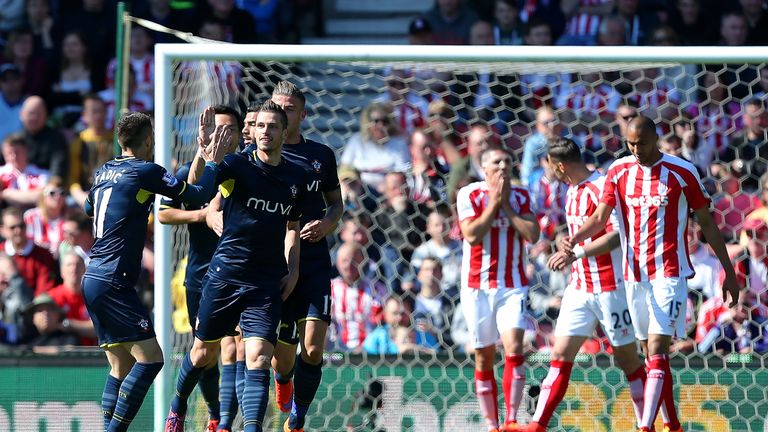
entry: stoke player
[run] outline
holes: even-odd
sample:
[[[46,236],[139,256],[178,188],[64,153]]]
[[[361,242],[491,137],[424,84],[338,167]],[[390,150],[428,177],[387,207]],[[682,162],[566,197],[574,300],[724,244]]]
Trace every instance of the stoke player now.
[[[269,364],[277,337],[282,301],[289,296],[298,278],[299,244],[299,221],[306,174],[300,166],[281,158],[282,145],[287,135],[287,118],[285,112],[273,102],[267,101],[259,107],[255,121],[248,121],[249,135],[256,144],[243,152],[227,155],[217,178],[223,199],[212,204],[213,210],[223,207],[223,231],[203,282],[203,291],[192,350],[184,358],[177,382],[177,399],[186,400],[204,370],[218,359],[219,340],[232,330],[239,321],[245,343],[246,373],[242,405],[245,432],[261,432],[267,405],[269,384]],[[165,432],[183,432],[185,415],[172,404],[165,426]]]
[[[729,294],[731,307],[737,303],[739,289],[734,269],[727,253],[723,239],[714,222],[709,209],[710,199],[703,187],[696,168],[688,161],[659,152],[655,123],[643,115],[630,120],[624,141],[632,155],[614,161],[609,168],[598,208],[573,236],[562,241],[563,251],[570,254],[575,246],[603,230],[614,207],[618,213],[619,232],[624,253],[624,275],[630,312],[637,338],[640,339],[647,356],[648,375],[644,393],[643,413],[639,431],[650,431],[662,401],[666,408],[665,431],[682,431],[674,406],[672,374],[669,364],[669,347],[673,336],[683,336],[686,315],[687,279],[694,274],[689,258],[686,234],[688,217],[691,210],[695,213],[702,232],[721,263],[726,274],[723,285],[723,298],[726,302]]]
[[[535,243],[540,233],[537,221],[531,210],[530,196],[527,190],[511,185],[512,157],[501,148],[489,148],[481,154],[481,164],[486,180],[470,184],[459,191],[457,198],[457,208],[461,231],[464,238],[461,287],[461,305],[475,348],[475,387],[481,410],[489,431],[513,430],[525,383],[525,371],[523,349],[528,283],[524,270],[527,260],[524,242]],[[496,381],[494,371],[496,343],[500,335],[503,347],[505,362],[502,386],[506,405],[506,423],[499,429]]]
[[[130,113],[121,119],[117,128],[118,141],[122,151],[121,155],[109,161],[96,171],[94,183],[85,202],[85,212],[94,218],[94,242],[82,284],[83,295],[87,309],[98,335],[99,343],[106,353],[110,368],[102,398],[105,431],[125,431],[140,408],[147,391],[163,365],[163,357],[152,327],[151,318],[134,288],[140,270],[142,253],[147,230],[147,222],[155,193],[178,198],[193,205],[200,205],[210,197],[218,168],[216,163],[223,159],[225,152],[222,138],[227,134],[215,134],[214,141],[202,154],[206,164],[198,187],[178,180],[161,166],[147,161],[153,157],[154,141],[151,117],[142,113]]]
[[[196,320],[202,294],[202,281],[217,245],[219,239],[217,234],[206,225],[208,214],[208,202],[201,206],[192,206],[186,205],[178,199],[165,199],[161,203],[158,219],[161,223],[173,225],[187,224],[189,232],[189,250],[184,282],[189,323],[194,327]],[[237,400],[234,396],[235,370],[235,343],[233,337],[229,336],[221,340],[221,359],[222,363],[221,386],[221,398],[219,394],[219,380],[220,376],[218,364],[213,364],[203,372],[199,382],[201,393],[207,405],[209,416],[207,431],[215,431],[220,425],[223,430],[230,429],[237,411]],[[240,140],[240,114],[233,108],[223,105],[206,108],[200,117],[199,138],[204,145],[211,133],[209,125],[229,128],[231,138],[227,153],[237,152]],[[186,163],[176,171],[176,178],[182,181],[187,180],[192,163],[202,161],[201,151],[200,147],[194,161]],[[215,190],[210,198],[214,199]]]
[[[280,332],[272,363],[275,374],[276,400],[279,410],[291,413],[284,425],[284,432],[297,432],[303,430],[306,414],[322,379],[322,359],[326,336],[331,319],[331,266],[326,235],[333,232],[343,212],[343,207],[335,155],[329,147],[303,137],[300,128],[302,120],[306,117],[305,97],[297,86],[287,81],[280,81],[272,92],[271,100],[284,109],[288,120],[286,141],[282,151],[283,157],[302,166],[307,173],[307,183],[303,203],[301,225],[301,253],[299,279],[292,295],[284,302]],[[295,349],[301,341],[301,351],[298,356]],[[292,385],[291,377],[295,374],[296,386]]]
[[[642,413],[643,387],[646,375],[638,354],[621,273],[621,255],[617,222],[613,215],[606,228],[574,248],[574,255],[558,252],[551,256],[547,264],[551,270],[561,270],[568,265],[572,265],[570,282],[565,291],[555,330],[555,341],[550,357],[551,361],[549,372],[542,384],[538,404],[531,424],[522,430],[533,432],[545,431],[552,415],[566,393],[574,360],[583,343],[592,336],[598,322],[610,342],[617,362],[626,375],[638,424]],[[579,147],[573,140],[565,138],[550,139],[547,157],[550,168],[557,179],[570,185],[566,194],[565,215],[569,232],[573,235],[596,209],[606,176],[590,171],[583,161]]]

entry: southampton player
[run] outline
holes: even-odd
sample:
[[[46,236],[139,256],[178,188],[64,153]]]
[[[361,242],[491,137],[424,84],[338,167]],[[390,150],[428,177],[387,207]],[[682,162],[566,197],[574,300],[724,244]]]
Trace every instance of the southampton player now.
[[[523,351],[523,340],[526,318],[528,283],[524,269],[527,262],[524,242],[534,243],[539,237],[539,226],[531,210],[528,190],[510,185],[512,158],[504,149],[492,148],[484,151],[481,156],[481,165],[487,180],[470,184],[459,191],[456,204],[460,226],[464,239],[460,302],[475,348],[475,387],[481,411],[489,430],[498,431],[513,430],[525,383],[525,371]],[[494,371],[496,343],[500,336],[503,347],[505,360],[502,386],[506,407],[506,422],[499,430],[496,381]]]
[[[220,144],[226,133],[217,129],[213,143],[202,153],[206,163],[199,187],[176,179],[161,166],[147,161],[153,157],[154,141],[151,118],[144,113],[130,113],[121,119],[116,130],[122,154],[96,170],[94,184],[85,203],[86,212],[94,218],[94,243],[82,285],[83,294],[88,311],[96,329],[101,347],[105,350],[110,367],[102,398],[105,430],[110,431],[125,431],[140,407],[148,389],[163,365],[163,356],[155,336],[149,313],[142,304],[134,287],[139,273],[149,214],[155,193],[177,198],[192,205],[200,205],[210,197],[217,171],[217,164],[225,155],[225,146]]]
[[[284,109],[288,118],[287,139],[283,149],[283,157],[302,166],[308,174],[307,190],[303,200],[302,214],[300,276],[293,294],[284,302],[280,333],[272,364],[275,371],[276,399],[279,409],[291,414],[283,427],[286,432],[302,430],[309,407],[314,398],[322,378],[322,357],[330,316],[331,305],[330,274],[331,264],[325,235],[333,232],[343,212],[335,155],[328,146],[303,138],[300,127],[306,115],[304,95],[293,83],[283,81],[278,83],[272,94],[272,101]],[[295,369],[296,382],[295,390],[290,381]],[[297,357],[296,348],[301,341],[301,353]]]
[[[270,100],[260,107],[255,121],[249,121],[250,137],[257,144],[245,152],[227,155],[221,165],[217,179],[223,199],[219,202],[223,209],[223,229],[218,245],[203,281],[203,291],[192,350],[183,360],[177,383],[177,395],[182,399],[187,399],[203,371],[218,360],[219,341],[231,331],[239,321],[245,342],[246,378],[242,404],[245,432],[261,432],[268,399],[270,361],[276,341],[282,302],[293,290],[299,274],[299,221],[306,174],[301,167],[281,157],[282,146],[287,134],[287,119],[284,111]],[[176,412],[172,406],[165,427],[166,432],[180,432],[184,430],[184,415]],[[218,210],[215,200],[211,210]]]
[[[574,360],[583,343],[592,336],[598,322],[612,346],[615,359],[628,378],[630,393],[638,423],[642,414],[643,388],[645,377],[645,371],[639,358],[621,274],[621,257],[617,221],[613,216],[606,228],[574,249],[574,255],[557,252],[549,258],[548,267],[553,270],[561,270],[572,263],[570,284],[565,291],[555,330],[555,343],[550,356],[551,362],[549,372],[542,384],[537,407],[532,424],[522,430],[533,432],[545,431],[552,415],[566,393]],[[605,179],[603,175],[589,170],[582,160],[580,149],[574,141],[566,138],[557,138],[549,141],[548,154],[548,164],[557,179],[570,185],[566,197],[566,220],[570,234],[575,233],[597,207]]]
[[[202,290],[202,280],[205,274],[219,239],[218,235],[206,225],[208,210],[207,204],[202,206],[186,206],[180,199],[166,200],[162,202],[158,217],[161,223],[174,225],[187,224],[189,232],[189,250],[184,282],[188,315],[190,324],[195,326]],[[206,370],[200,378],[199,387],[208,407],[209,419],[206,431],[215,431],[220,424],[222,429],[230,429],[232,421],[237,412],[237,400],[234,396],[235,370],[235,343],[233,337],[229,336],[222,339],[221,354],[222,360],[221,413],[219,394],[219,369],[217,364]],[[210,135],[210,125],[228,128],[232,138],[227,153],[232,153],[238,150],[241,129],[239,113],[231,107],[221,105],[204,110],[200,117],[200,141],[205,143]],[[183,181],[187,180],[191,162],[181,166],[176,173],[176,178]],[[199,147],[195,160],[202,160],[201,151],[203,147]]]
[[[659,152],[655,123],[647,117],[640,116],[630,121],[624,141],[632,155],[614,161],[609,168],[598,207],[577,233],[563,242],[563,252],[572,253],[575,246],[603,230],[614,207],[617,212],[621,242],[624,252],[624,275],[631,320],[647,355],[648,374],[644,394],[643,412],[640,431],[651,431],[661,402],[666,406],[665,430],[678,431],[682,429],[675,412],[672,375],[669,363],[669,349],[672,336],[684,336],[687,292],[687,281],[694,273],[689,257],[686,235],[688,217],[691,210],[695,213],[702,232],[718,258],[725,272],[722,295],[724,300],[731,296],[730,306],[735,305],[738,298],[739,287],[721,235],[714,223],[709,208],[710,199],[703,187],[696,168],[687,161]]]

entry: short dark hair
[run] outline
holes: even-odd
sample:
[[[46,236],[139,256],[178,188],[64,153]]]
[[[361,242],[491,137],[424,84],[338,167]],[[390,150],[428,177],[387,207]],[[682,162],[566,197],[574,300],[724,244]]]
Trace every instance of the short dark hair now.
[[[1,217],[3,218],[7,216],[11,216],[16,217],[22,220],[23,221],[24,220],[23,215],[23,211],[17,207],[13,206],[12,206],[5,208],[2,212]]]
[[[246,109],[246,114],[249,113],[258,113],[261,106],[264,102],[264,100],[256,100],[249,102],[249,103]]]
[[[567,138],[558,137],[548,140],[548,155],[550,159],[561,162],[578,162],[582,161],[581,151],[577,143],[571,139]]]
[[[66,221],[70,221],[75,223],[78,229],[83,232],[90,232],[92,228],[92,221],[90,217],[84,212],[80,210],[75,210],[67,214]]]
[[[542,26],[547,26],[551,33],[552,29],[549,22],[538,16],[534,16],[529,19],[528,23],[524,26],[523,31],[524,31],[523,36],[529,36],[534,28]]]
[[[295,97],[301,101],[302,107],[304,107],[306,103],[305,97],[301,90],[294,84],[288,81],[280,81],[276,86],[272,92],[272,96],[280,95],[282,96]]]
[[[28,148],[28,142],[24,134],[20,132],[15,132],[5,136],[2,142],[3,145],[21,145]]]
[[[750,99],[745,103],[745,106],[751,106],[757,109],[765,109],[765,102],[761,99],[757,97],[754,97]]]
[[[151,117],[145,113],[137,112],[132,112],[121,118],[117,126],[117,134],[119,143],[121,148],[134,150],[140,147],[152,132],[152,126]]]
[[[279,105],[274,102],[270,100],[267,100],[263,103],[262,103],[257,112],[264,112],[273,113],[277,114],[281,121],[284,129],[287,127],[287,116],[285,112]]]
[[[83,96],[83,105],[86,101],[90,100],[97,101],[105,105],[106,105],[106,103],[101,96],[98,95],[98,93],[87,93],[87,94]]]
[[[220,104],[213,107],[215,115],[228,115],[232,117],[235,121],[238,127],[238,131],[243,130],[243,119],[239,111],[232,107],[227,105]]]

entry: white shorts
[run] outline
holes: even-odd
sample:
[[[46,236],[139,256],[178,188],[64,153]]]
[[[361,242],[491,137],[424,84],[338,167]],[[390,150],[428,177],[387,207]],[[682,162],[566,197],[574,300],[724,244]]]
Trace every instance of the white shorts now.
[[[526,329],[526,315],[528,287],[516,288],[476,289],[463,287],[460,293],[460,302],[475,349],[495,345],[501,334],[512,329]]]
[[[626,285],[628,304],[637,339],[642,340],[647,340],[649,334],[656,334],[681,337],[685,337],[685,327],[687,303],[687,279],[676,277],[672,278],[664,278],[646,282],[628,282]]]
[[[627,304],[626,292],[623,285],[614,291],[606,292],[590,293],[572,288],[566,289],[561,303],[561,307],[554,332],[555,336],[571,336],[592,337],[598,321],[611,344],[614,348],[636,342],[630,313]]]

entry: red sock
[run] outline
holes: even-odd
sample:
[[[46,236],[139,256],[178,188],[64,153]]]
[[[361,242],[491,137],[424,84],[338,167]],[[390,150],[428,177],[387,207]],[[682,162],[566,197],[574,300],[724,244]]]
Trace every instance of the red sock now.
[[[525,356],[514,354],[505,357],[505,364],[503,376],[502,386],[504,394],[506,411],[506,418],[507,422],[516,420],[516,415],[521,402],[525,383],[525,366],[524,368]]]
[[[667,355],[661,354],[659,355],[653,355],[648,358],[647,365],[649,370],[644,392],[644,403],[642,420],[639,426],[651,428],[658,413],[659,407],[663,397],[666,371],[669,369],[669,361]]]
[[[668,360],[666,363],[664,386],[662,392],[662,401],[664,410],[668,418],[664,419],[671,430],[676,430],[680,428],[680,422],[676,410],[673,389],[673,378],[671,369]]]
[[[480,408],[481,413],[486,420],[489,429],[498,428],[498,394],[497,385],[494,374],[494,370],[484,371],[475,370],[475,381],[476,393]]]
[[[637,423],[638,425],[642,421],[643,407],[644,390],[646,378],[646,370],[641,366],[634,372],[626,376],[629,386],[631,398],[636,417]]]
[[[572,362],[568,362],[552,360],[548,374],[542,383],[536,411],[532,419],[540,425],[546,428],[555,410],[566,394],[573,364]]]

